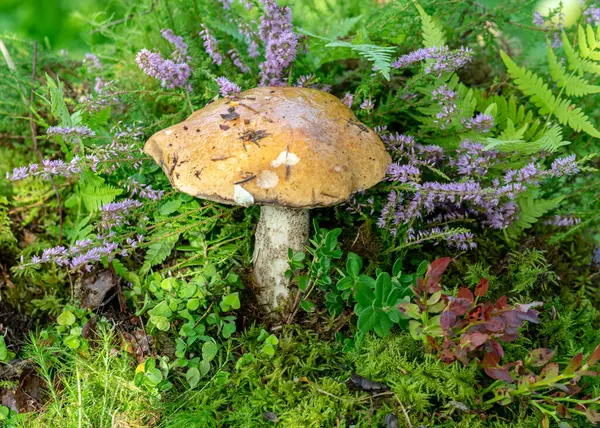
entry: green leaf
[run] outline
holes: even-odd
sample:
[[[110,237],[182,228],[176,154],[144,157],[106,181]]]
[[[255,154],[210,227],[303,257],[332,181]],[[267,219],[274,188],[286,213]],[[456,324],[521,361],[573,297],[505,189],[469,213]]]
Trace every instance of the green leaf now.
[[[350,276],[354,278],[358,278],[358,277],[363,265],[362,259],[357,254],[350,252],[348,255],[346,265],[346,269]]]
[[[554,95],[542,78],[524,68],[518,67],[514,62],[504,51],[500,51],[501,56],[507,68],[509,74],[514,81],[515,85],[539,108],[539,114],[544,115],[553,115],[562,125],[567,125],[577,132],[583,131],[596,138],[600,137],[600,133],[589,120],[589,118],[583,113],[582,109],[571,104],[570,100],[560,98]]]
[[[189,385],[192,389],[199,383],[201,376],[200,371],[198,368],[194,367],[190,367],[187,371],[185,376],[187,381]]]
[[[156,327],[158,329],[162,331],[168,331],[170,328],[170,324],[169,319],[163,316],[152,316],[151,315],[150,320]]]
[[[221,309],[225,312],[234,309],[238,310],[241,306],[239,298],[239,294],[236,292],[225,296],[224,295],[220,304]]]
[[[175,212],[179,209],[183,202],[179,199],[175,199],[166,202],[160,207],[159,212],[162,216],[167,216]]]
[[[301,301],[300,305],[303,310],[309,313],[314,312],[316,308],[316,306],[314,302],[306,300],[302,300],[304,301]]]
[[[57,321],[57,323],[62,326],[70,326],[74,324],[76,320],[76,317],[71,311],[65,310],[58,316]]]
[[[307,275],[297,276],[296,278],[298,285],[299,289],[304,292],[307,290],[310,281],[310,277]]]
[[[146,269],[141,269],[147,273],[151,267],[164,262],[171,253],[175,245],[179,239],[179,234],[174,235],[162,238],[159,236],[153,235],[153,239],[158,239],[158,242],[155,242],[149,245],[145,257],[145,264]]]
[[[530,194],[528,195],[523,195],[518,198],[517,202],[519,206],[518,220],[511,226],[511,232],[514,232],[530,228],[546,213],[558,207],[563,198],[562,196],[547,200],[541,199],[536,199]]]
[[[217,354],[218,350],[218,349],[217,345],[213,342],[205,342],[203,346],[202,347],[202,356],[203,360],[209,362],[213,360]]]
[[[223,324],[222,333],[223,337],[227,339],[228,338],[236,331],[236,324],[233,322],[229,323],[225,323]]]
[[[423,42],[424,47],[428,48],[431,47],[438,47],[445,46],[447,43],[443,32],[434,21],[431,16],[429,16],[421,6],[415,1],[414,4],[418,11],[422,22]]]
[[[200,305],[200,300],[198,299],[191,299],[186,302],[186,308],[190,311],[195,311]]]
[[[167,302],[167,301],[164,300],[158,303],[158,304],[148,311],[148,314],[152,316],[162,316],[168,318],[172,316],[172,311],[169,306]]]
[[[205,360],[201,360],[198,365],[201,375],[204,376],[210,371],[210,362]]]

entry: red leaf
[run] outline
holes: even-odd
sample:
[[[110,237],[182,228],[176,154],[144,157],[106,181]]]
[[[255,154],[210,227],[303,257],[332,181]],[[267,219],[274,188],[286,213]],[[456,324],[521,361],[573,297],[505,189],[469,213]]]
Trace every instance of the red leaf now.
[[[502,367],[498,367],[494,368],[484,368],[485,373],[490,377],[493,379],[502,380],[511,383],[513,380],[508,370]]]
[[[579,353],[571,359],[564,371],[565,374],[569,374],[573,373],[580,368],[583,358],[583,354]]]
[[[489,336],[483,333],[476,332],[474,333],[469,333],[462,336],[460,341],[461,345],[469,350],[473,350],[482,345],[488,340]]]
[[[456,346],[454,349],[454,353],[457,359],[463,363],[464,365],[468,365],[469,364],[469,360],[467,350],[463,348],[460,346]]]
[[[567,408],[562,404],[558,404],[556,408],[556,410],[558,414],[561,418],[565,418],[569,417],[569,412]]]
[[[497,354],[493,352],[489,352],[484,355],[482,362],[482,367],[486,368],[490,368],[497,367],[500,358]]]
[[[482,278],[477,286],[476,285],[475,292],[475,296],[482,297],[488,292],[488,281],[486,278]]]
[[[485,322],[483,325],[488,331],[493,332],[499,332],[503,330],[505,326],[505,324],[500,318],[496,317],[489,319],[489,321]]]
[[[554,355],[554,351],[548,348],[539,348],[531,351],[528,355],[527,358],[527,363],[534,367],[541,367],[547,364],[551,360]]]
[[[483,309],[481,305],[477,305],[475,308],[470,311],[467,317],[469,321],[477,321],[480,319],[483,312]]]
[[[426,276],[431,280],[437,281],[445,271],[451,260],[450,256],[449,257],[441,258],[433,261],[428,267]]]
[[[447,310],[443,312],[442,313],[440,317],[440,324],[441,328],[445,330],[449,330],[456,322],[456,316],[452,311],[448,310]]]
[[[471,305],[471,301],[470,303],[467,299],[461,298],[457,298],[449,297],[449,304],[448,309],[453,312],[456,316],[460,316],[465,314]]]
[[[488,343],[490,350],[491,348],[490,352],[497,354],[497,355],[499,359],[503,357],[504,356],[504,352],[503,348],[499,342],[495,341],[489,341]]]
[[[471,291],[467,288],[465,287],[463,287],[459,289],[457,296],[458,298],[462,298],[467,300],[471,302],[471,304],[474,300],[474,296]]]
[[[599,346],[595,348],[595,349],[592,353],[588,358],[587,362],[588,366],[592,367],[593,366],[600,360],[600,344]]]
[[[495,305],[497,309],[501,310],[502,309],[507,306],[508,302],[507,298],[506,296],[502,296],[497,300]]]

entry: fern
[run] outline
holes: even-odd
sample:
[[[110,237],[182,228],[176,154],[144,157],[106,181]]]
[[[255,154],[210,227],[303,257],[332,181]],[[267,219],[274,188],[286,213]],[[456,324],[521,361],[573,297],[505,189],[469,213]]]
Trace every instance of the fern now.
[[[510,226],[512,234],[521,230],[530,228],[546,213],[558,207],[563,198],[562,196],[547,200],[541,199],[535,199],[533,195],[530,194],[521,196],[517,201],[519,208],[518,220]]]
[[[559,62],[550,45],[548,43],[548,59],[550,72],[553,80],[559,88],[564,88],[567,95],[570,96],[580,96],[600,92],[600,86],[592,85],[588,84],[587,81],[580,77],[575,76],[572,74],[569,76],[563,67]]]
[[[561,91],[556,96],[541,77],[526,69],[518,66],[505,52],[501,51],[501,56],[507,68],[509,74],[517,86],[539,110],[540,115],[554,116],[559,123],[568,126],[577,132],[582,131],[594,137],[600,137],[600,133],[590,121],[587,115],[568,98],[562,98],[563,93],[569,97],[587,95],[600,92],[600,86],[589,84],[585,78],[584,73],[588,72],[599,73],[600,69],[593,61],[600,59],[600,51],[596,51],[600,46],[600,28],[597,36],[589,25],[585,31],[580,25],[579,30],[579,54],[574,50],[563,32],[563,40],[568,63],[569,75],[559,62],[551,47],[548,45],[548,60],[551,77]]]
[[[445,36],[443,32],[435,23],[432,17],[426,13],[424,9],[420,6],[418,2],[414,1],[414,4],[420,16],[422,24],[423,39],[423,43],[424,47],[437,47],[446,45],[446,41]]]
[[[12,232],[11,227],[11,221],[8,215],[8,201],[6,197],[0,196],[0,248],[16,249],[17,241]]]
[[[111,185],[104,183],[105,179],[88,172],[84,172],[81,176],[78,188],[78,193],[86,209],[90,212],[94,212],[99,210],[100,206],[104,205],[113,201],[116,197],[122,193],[122,189],[118,189]]]
[[[356,44],[340,41],[331,41],[325,47],[341,47],[348,48],[355,52],[369,61],[372,62],[379,72],[388,80],[390,79],[390,72],[392,60],[392,54],[394,54],[396,49],[393,47],[387,47],[369,44]]]
[[[158,242],[155,242],[149,245],[145,257],[145,261],[141,271],[143,273],[147,273],[151,267],[159,264],[165,261],[170,255],[179,238],[179,234],[173,235],[160,239],[160,236],[155,238],[159,238]]]

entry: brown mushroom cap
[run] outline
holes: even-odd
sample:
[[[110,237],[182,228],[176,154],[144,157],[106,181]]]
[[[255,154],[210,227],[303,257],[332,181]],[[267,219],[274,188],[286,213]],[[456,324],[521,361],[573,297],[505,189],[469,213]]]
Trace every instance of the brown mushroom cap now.
[[[371,187],[382,179],[391,160],[380,139],[373,131],[358,121],[352,111],[333,95],[313,89],[286,87],[262,87],[246,91],[232,98],[223,98],[194,113],[183,122],[158,132],[147,141],[144,150],[160,164],[175,188],[192,196],[230,204],[244,204],[244,197],[259,205],[277,205],[299,208],[306,208],[333,205],[347,200],[352,193]]]

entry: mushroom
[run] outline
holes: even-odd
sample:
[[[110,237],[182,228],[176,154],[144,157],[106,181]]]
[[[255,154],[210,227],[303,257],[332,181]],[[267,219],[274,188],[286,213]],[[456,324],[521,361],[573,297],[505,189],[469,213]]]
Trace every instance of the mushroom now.
[[[289,280],[285,275],[288,265],[288,249],[302,252],[310,231],[308,209],[335,205],[346,201],[353,193],[369,188],[382,180],[391,159],[380,139],[372,130],[357,120],[352,111],[333,95],[313,89],[285,87],[260,87],[229,97],[220,99],[195,112],[185,121],[158,132],[147,141],[144,149],[164,170],[174,188],[193,196],[222,203],[246,206],[257,204],[262,208],[255,236],[255,247],[253,257],[254,275],[259,303],[271,314],[283,307],[289,294]]]

